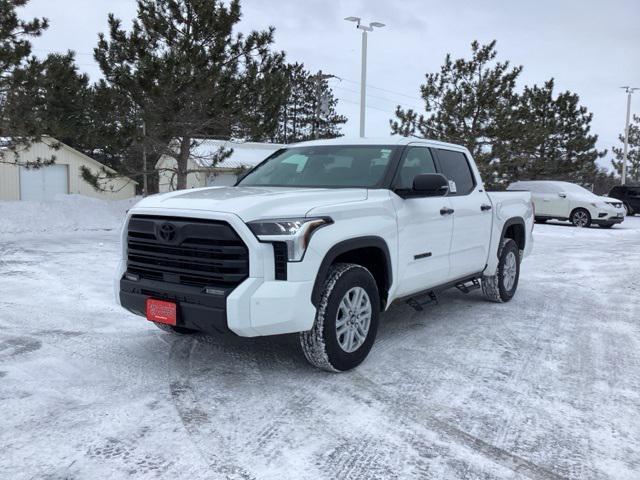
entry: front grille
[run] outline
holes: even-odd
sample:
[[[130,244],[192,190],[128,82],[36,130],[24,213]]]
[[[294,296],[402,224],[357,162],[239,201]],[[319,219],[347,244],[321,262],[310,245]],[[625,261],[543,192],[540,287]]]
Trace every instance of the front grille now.
[[[232,289],[248,277],[249,271],[248,249],[242,240],[228,223],[221,221],[159,216],[133,215],[129,221],[127,235],[127,272],[141,276],[140,278],[197,287],[204,287],[208,286]]]

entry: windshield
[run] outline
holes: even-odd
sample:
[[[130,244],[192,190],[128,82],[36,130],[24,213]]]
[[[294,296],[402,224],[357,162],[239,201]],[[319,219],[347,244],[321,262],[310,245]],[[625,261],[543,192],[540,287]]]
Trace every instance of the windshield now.
[[[381,183],[388,166],[395,147],[378,145],[350,146],[333,146],[295,147],[279,151],[244,177],[238,184],[242,186],[318,187],[323,188],[354,187],[375,187]]]

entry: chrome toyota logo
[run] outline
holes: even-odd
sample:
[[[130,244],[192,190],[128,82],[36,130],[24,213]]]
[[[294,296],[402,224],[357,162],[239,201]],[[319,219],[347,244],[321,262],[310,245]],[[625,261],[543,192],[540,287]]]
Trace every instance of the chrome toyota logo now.
[[[158,228],[157,233],[161,240],[168,242],[172,242],[176,239],[177,235],[177,230],[176,226],[170,223],[162,223]]]

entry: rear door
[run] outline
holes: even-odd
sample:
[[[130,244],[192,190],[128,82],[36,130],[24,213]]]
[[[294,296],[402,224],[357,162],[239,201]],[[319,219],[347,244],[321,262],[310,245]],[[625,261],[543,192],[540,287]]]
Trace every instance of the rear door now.
[[[453,217],[447,212],[452,207],[448,197],[404,197],[392,194],[397,214],[399,245],[399,262],[398,273],[399,283],[397,295],[402,296],[412,294],[445,283],[450,277],[450,247],[453,228]],[[409,145],[404,152],[393,185],[394,191],[410,190],[415,176],[422,173],[436,173],[435,163],[431,150],[425,146]]]
[[[455,279],[480,272],[485,268],[488,256],[491,235],[492,221],[492,208],[491,203],[482,185],[478,183],[470,162],[464,152],[445,149],[435,149],[439,170],[449,180],[450,186],[449,198],[453,211],[453,232],[450,253],[450,279]]]

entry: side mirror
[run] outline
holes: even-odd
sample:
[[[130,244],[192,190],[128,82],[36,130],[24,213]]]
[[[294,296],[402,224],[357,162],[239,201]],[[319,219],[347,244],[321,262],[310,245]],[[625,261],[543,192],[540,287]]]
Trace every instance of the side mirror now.
[[[557,194],[559,195],[558,196],[561,198],[565,198],[567,197],[566,193],[562,192],[561,192]]]
[[[414,176],[412,192],[414,196],[445,196],[449,191],[449,183],[444,175],[435,173],[427,173]]]

